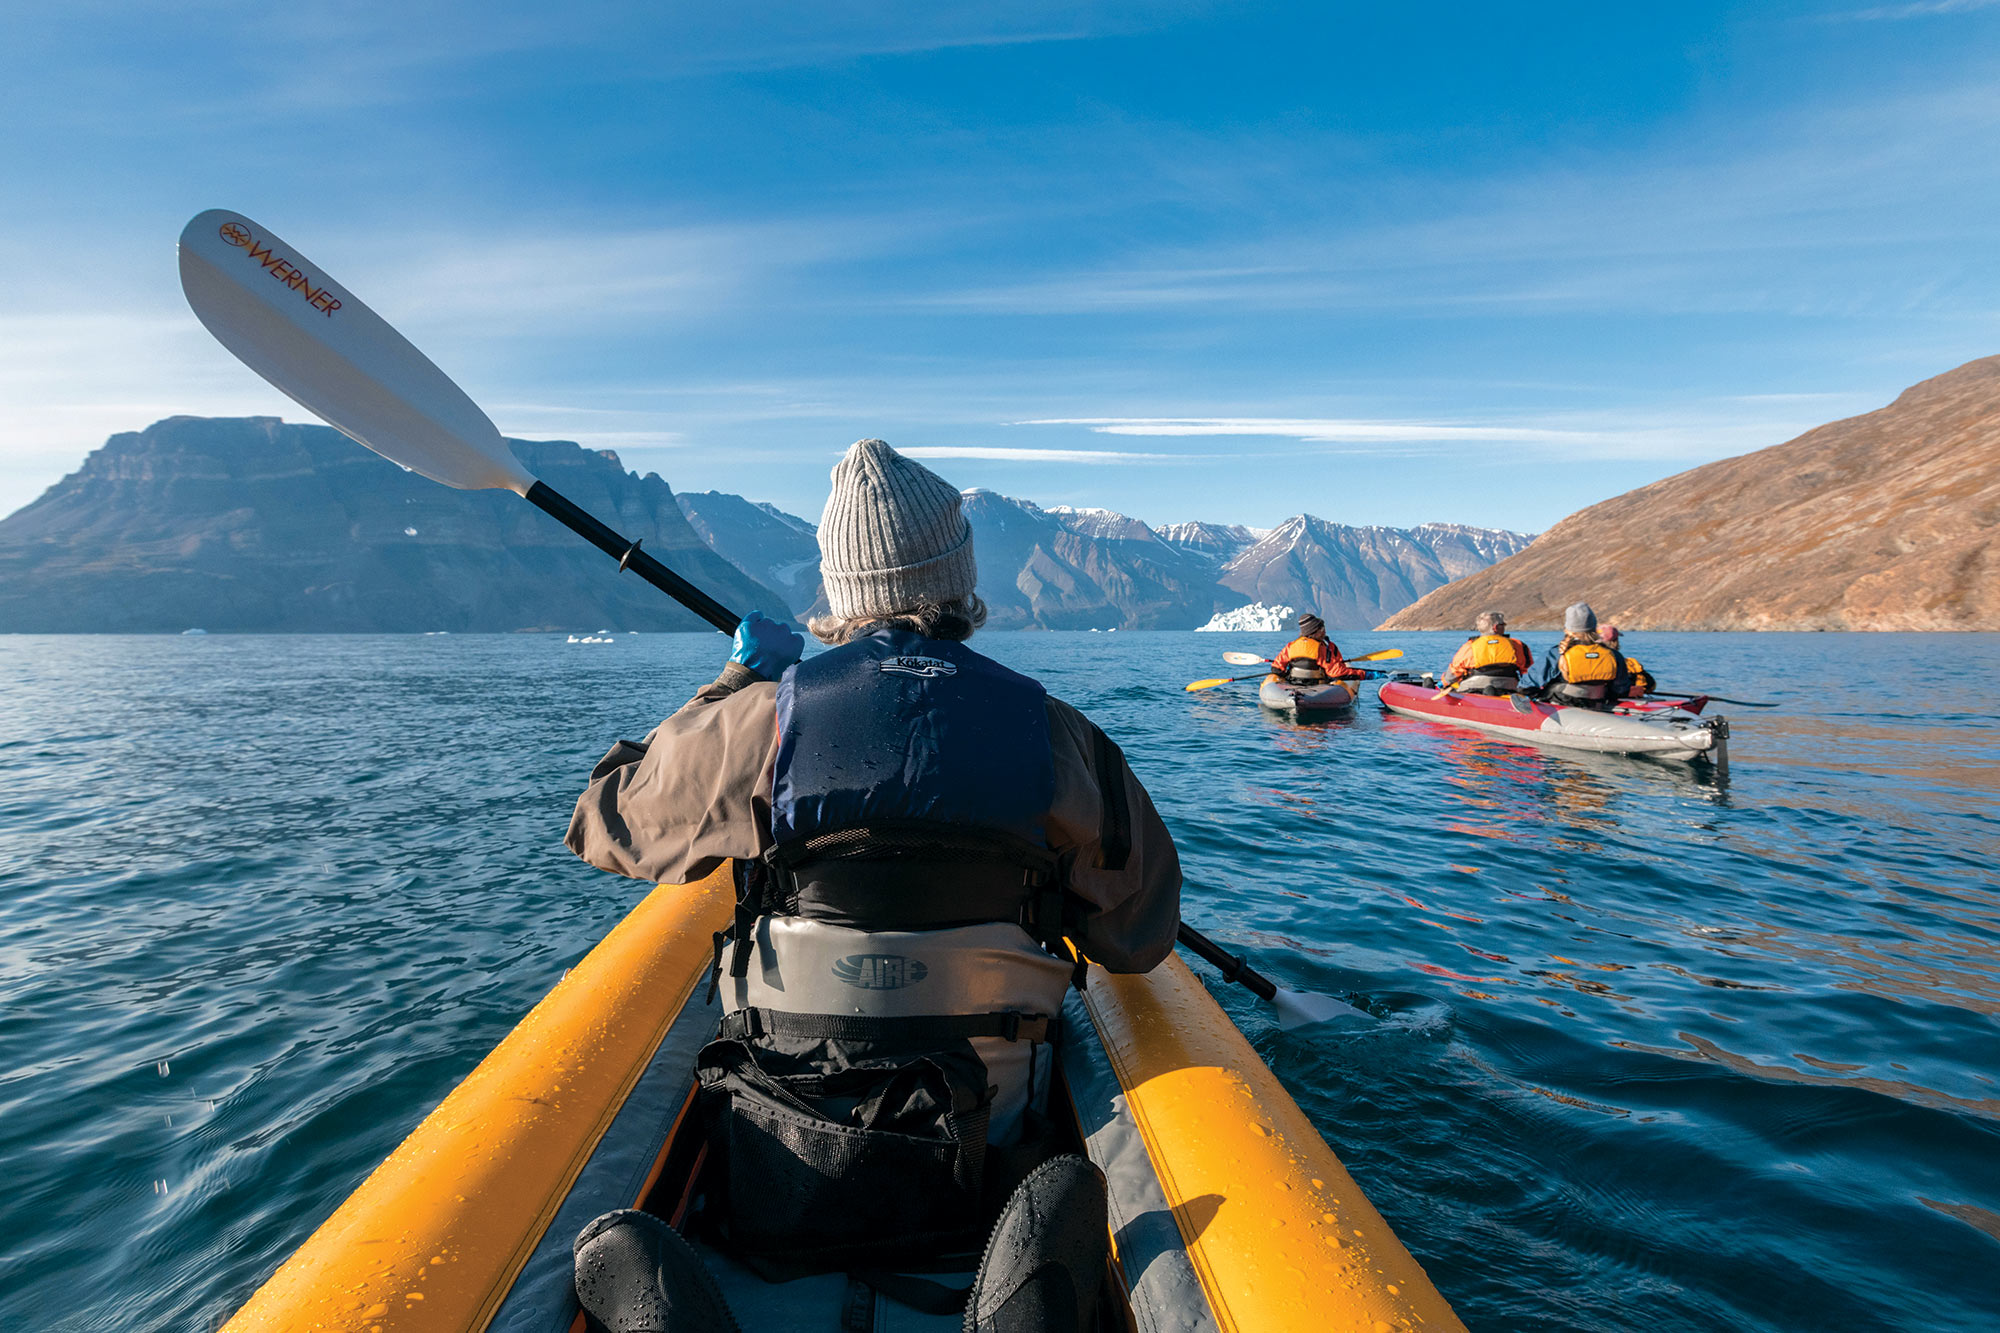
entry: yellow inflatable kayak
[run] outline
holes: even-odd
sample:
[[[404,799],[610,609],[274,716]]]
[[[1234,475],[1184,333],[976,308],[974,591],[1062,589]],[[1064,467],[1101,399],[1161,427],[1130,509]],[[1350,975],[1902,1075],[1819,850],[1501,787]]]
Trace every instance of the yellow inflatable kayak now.
[[[699,1176],[702,1154],[691,1116],[694,1054],[713,1034],[718,1012],[704,995],[713,934],[728,924],[734,895],[727,866],[699,885],[658,887],[571,972],[257,1292],[226,1326],[226,1333],[488,1333],[580,1333],[584,1325],[571,1289],[571,1240],[591,1217],[637,1205],[671,1219]],[[1061,1074],[1077,1142],[1109,1180],[1115,1299],[1107,1328],[1397,1333],[1464,1327],[1264,1063],[1178,957],[1145,976],[1113,976],[1094,968],[1066,1008]],[[766,1287],[716,1261],[745,1330],[817,1327],[800,1313],[827,1299],[840,1274]],[[872,1317],[875,1330],[956,1329],[959,1316],[923,1315],[883,1300]]]

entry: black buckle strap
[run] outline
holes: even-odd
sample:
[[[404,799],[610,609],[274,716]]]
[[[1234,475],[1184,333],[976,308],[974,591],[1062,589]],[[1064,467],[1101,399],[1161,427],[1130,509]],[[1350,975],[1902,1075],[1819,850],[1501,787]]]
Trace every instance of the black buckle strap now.
[[[913,1016],[879,1016],[804,1014],[753,1007],[725,1013],[718,1026],[717,1041],[749,1040],[764,1036],[801,1040],[889,1041],[916,1047],[964,1039],[995,1037],[1010,1041],[1048,1042],[1054,1039],[1060,1028],[1060,1018],[1009,1011],[969,1015]]]
[[[972,1288],[957,1288],[924,1278],[878,1270],[862,1270],[850,1273],[849,1305],[856,1305],[855,1288],[871,1295],[875,1293],[925,1314],[942,1316],[963,1314]],[[870,1322],[853,1326],[861,1333],[871,1333],[873,1326],[872,1300],[867,1313]]]

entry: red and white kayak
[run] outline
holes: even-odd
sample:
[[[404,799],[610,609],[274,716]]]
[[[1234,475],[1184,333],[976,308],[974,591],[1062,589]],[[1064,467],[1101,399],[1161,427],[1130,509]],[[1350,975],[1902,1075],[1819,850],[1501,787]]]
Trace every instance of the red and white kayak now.
[[[1531,701],[1522,695],[1442,694],[1436,687],[1391,681],[1380,686],[1379,698],[1384,707],[1398,714],[1437,721],[1511,740],[1553,748],[1640,755],[1726,765],[1729,728],[1726,718],[1699,718],[1693,711],[1659,701],[1646,701],[1611,712]]]
[[[1311,684],[1295,684],[1269,677],[1259,684],[1259,700],[1264,707],[1302,717],[1326,716],[1352,709],[1358,697],[1358,690],[1346,681],[1329,681]]]

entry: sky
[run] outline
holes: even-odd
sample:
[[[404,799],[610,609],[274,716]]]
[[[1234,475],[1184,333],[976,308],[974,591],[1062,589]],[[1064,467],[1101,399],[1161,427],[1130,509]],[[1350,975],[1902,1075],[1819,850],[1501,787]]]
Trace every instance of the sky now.
[[[1331,3],[645,3],[121,3],[10,4],[0,81],[0,515],[34,499],[111,435],[173,414],[306,416],[213,343],[179,296],[172,247],[185,220],[210,206],[238,209],[285,238],[424,348],[512,436],[579,440],[686,490],[726,489],[817,518],[832,464],[852,439],[879,435],[951,479],[1043,503],[1105,506],[1158,523],[1200,519],[1268,527],[1301,510],[1346,523],[1459,522],[1529,531],[1632,487],[1888,403],[1903,387],[2000,348],[2000,0],[1657,6]]]

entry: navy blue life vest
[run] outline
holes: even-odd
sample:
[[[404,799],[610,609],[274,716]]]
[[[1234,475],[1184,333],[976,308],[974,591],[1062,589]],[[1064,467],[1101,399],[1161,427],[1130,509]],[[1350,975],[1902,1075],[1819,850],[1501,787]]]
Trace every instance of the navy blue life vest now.
[[[1055,954],[1063,936],[1065,896],[1043,825],[1054,796],[1054,767],[1044,688],[959,644],[883,628],[793,667],[779,681],[769,852],[758,862],[740,862],[736,924],[716,941],[716,986],[725,1012],[696,1065],[725,1181],[713,1193],[726,1220],[725,1242],[745,1258],[795,1272],[883,1266],[912,1253],[976,1250],[992,1224],[985,1207],[988,1149],[1039,1156],[1064,992],[1083,967]]]
[[[773,841],[780,849],[838,831],[876,824],[923,824],[990,833],[1036,847],[1045,846],[1043,823],[1055,791],[1044,687],[956,642],[928,639],[907,631],[882,629],[790,668],[780,681],[776,703],[780,745],[775,764],[771,818]]]

